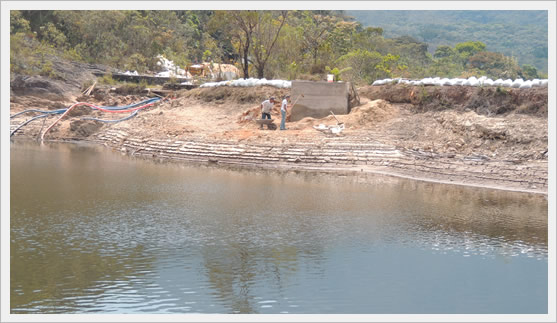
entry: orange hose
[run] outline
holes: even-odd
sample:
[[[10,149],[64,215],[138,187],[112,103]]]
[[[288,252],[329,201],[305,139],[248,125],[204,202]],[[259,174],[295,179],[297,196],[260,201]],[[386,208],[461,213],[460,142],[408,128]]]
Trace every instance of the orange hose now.
[[[157,101],[142,106],[130,109],[124,110],[108,110],[88,103],[82,102],[80,102],[76,103],[69,108],[53,123],[45,130],[41,136],[41,141],[43,140],[46,133],[59,121],[75,107],[81,105],[85,105],[90,107],[96,109],[106,112],[119,113],[129,112],[137,110],[148,107],[154,105]]]

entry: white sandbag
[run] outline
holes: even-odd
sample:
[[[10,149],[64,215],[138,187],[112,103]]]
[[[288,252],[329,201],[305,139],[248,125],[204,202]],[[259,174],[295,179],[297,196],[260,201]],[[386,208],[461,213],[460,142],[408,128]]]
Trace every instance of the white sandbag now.
[[[480,81],[476,80],[474,82],[474,80],[470,82],[470,86],[477,87],[481,86],[481,85]]]
[[[523,82],[524,84],[524,80],[520,78],[515,80],[514,80],[511,86],[513,88],[519,88],[522,84]]]
[[[513,83],[514,82],[510,79],[506,79],[501,85],[504,87],[511,87]]]
[[[452,85],[451,81],[447,78],[444,78],[439,81],[440,85],[445,86],[450,86]]]
[[[533,79],[532,82],[532,87],[541,87],[541,80],[539,79]]]
[[[431,78],[425,78],[421,80],[421,83],[424,85],[433,85],[435,84],[433,79]]]
[[[518,87],[522,89],[525,88],[531,88],[532,86],[532,81],[529,80],[524,82]]]
[[[503,82],[503,81],[502,79],[498,79],[493,82],[493,86],[501,86]]]
[[[493,80],[488,78],[489,79],[484,80],[483,85],[486,86],[492,86],[494,85],[494,81]]]
[[[541,86],[544,87],[548,87],[548,79],[542,79],[541,82]]]

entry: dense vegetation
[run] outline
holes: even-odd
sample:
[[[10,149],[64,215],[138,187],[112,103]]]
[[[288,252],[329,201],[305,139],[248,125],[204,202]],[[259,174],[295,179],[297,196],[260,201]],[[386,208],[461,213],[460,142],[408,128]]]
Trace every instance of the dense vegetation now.
[[[458,43],[474,40],[484,42],[487,50],[504,54],[508,56],[516,57],[520,65],[526,64],[532,66],[541,71],[547,73],[548,55],[547,43],[548,39],[548,16],[547,11],[511,10],[481,10],[440,11],[432,10],[424,11],[420,10],[406,11],[365,11],[346,11],[349,15],[353,16],[365,26],[372,26],[384,28],[384,37],[396,37],[407,35],[429,44],[429,50],[432,55],[438,47],[444,45],[454,46]]]
[[[142,73],[157,71],[157,56],[161,54],[183,67],[197,62],[208,61],[234,64],[241,70],[244,77],[299,79],[322,79],[326,73],[336,74],[337,79],[351,80],[359,84],[368,84],[379,78],[395,77],[418,78],[427,76],[460,77],[485,75],[494,78],[530,78],[543,77],[537,69],[530,65],[519,66],[515,58],[486,50],[490,47],[481,41],[466,41],[437,47],[433,55],[428,52],[428,44],[407,36],[385,38],[381,27],[365,27],[342,12],[326,11],[80,11],[11,11],[11,58],[11,73],[38,74],[57,77],[52,67],[52,57],[57,56],[73,60],[107,65],[124,70],[136,70]]]

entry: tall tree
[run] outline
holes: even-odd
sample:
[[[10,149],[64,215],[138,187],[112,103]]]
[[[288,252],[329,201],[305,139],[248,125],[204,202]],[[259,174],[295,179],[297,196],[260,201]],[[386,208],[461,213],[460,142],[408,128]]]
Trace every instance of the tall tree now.
[[[249,73],[250,51],[256,27],[259,21],[258,17],[259,15],[257,11],[250,10],[244,11],[216,11],[212,18],[212,23],[216,28],[220,28],[230,36],[233,45],[236,49],[239,57],[244,78],[249,78]]]
[[[286,21],[288,15],[288,11],[281,11],[275,19],[275,13],[271,12],[258,12],[258,22],[255,28],[255,33],[253,39],[253,54],[254,60],[253,64],[256,69],[258,78],[263,78],[266,64],[273,51],[273,48]]]
[[[303,14],[303,20],[300,25],[303,37],[304,49],[311,53],[312,62],[313,66],[317,64],[318,52],[329,35],[330,31],[334,26],[335,21],[333,17],[315,14],[309,11],[305,11]]]

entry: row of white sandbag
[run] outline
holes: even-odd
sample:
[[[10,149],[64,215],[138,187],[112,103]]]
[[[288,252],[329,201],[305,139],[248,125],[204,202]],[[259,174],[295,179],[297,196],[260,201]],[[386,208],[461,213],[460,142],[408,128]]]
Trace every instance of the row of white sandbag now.
[[[213,82],[208,82],[199,86],[202,87],[218,87],[222,86],[245,87],[250,87],[267,85],[272,86],[279,88],[291,88],[291,81],[283,80],[268,80],[264,78],[260,79],[252,78],[245,79],[241,78],[240,79],[227,81]]]
[[[517,88],[548,87],[548,79],[542,79],[524,80],[520,78],[515,80],[507,79],[506,80],[498,79],[494,81],[484,76],[480,77],[481,78],[471,77],[467,79],[459,78],[441,78],[437,77],[433,78],[426,78],[419,80],[411,80],[399,78],[391,79],[376,80],[372,85],[381,85],[399,83],[413,85],[426,85],[449,86],[497,86]]]

